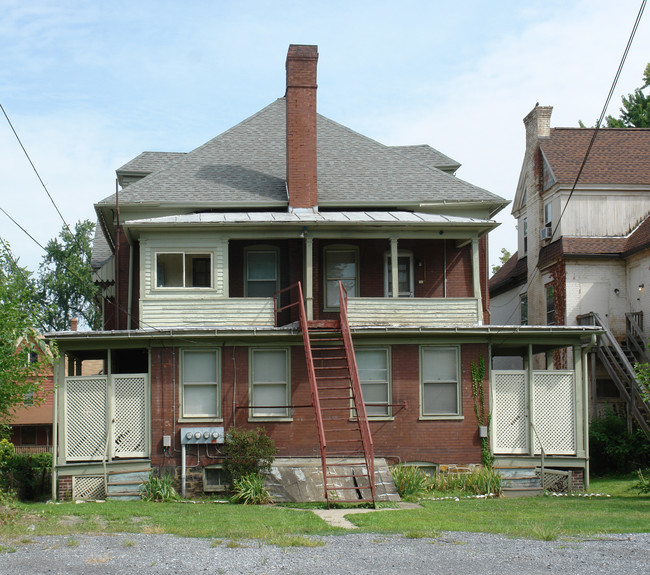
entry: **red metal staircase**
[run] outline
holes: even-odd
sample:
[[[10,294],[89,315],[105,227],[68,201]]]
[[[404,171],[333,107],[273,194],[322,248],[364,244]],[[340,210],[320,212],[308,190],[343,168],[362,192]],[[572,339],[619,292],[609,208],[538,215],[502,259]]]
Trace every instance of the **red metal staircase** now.
[[[297,283],[300,327],[303,337],[311,395],[318,435],[323,474],[324,494],[328,507],[333,502],[375,504],[375,483],[373,444],[364,404],[346,311],[347,295],[343,286],[339,284],[340,302],[340,320],[308,321],[304,307],[301,285]]]

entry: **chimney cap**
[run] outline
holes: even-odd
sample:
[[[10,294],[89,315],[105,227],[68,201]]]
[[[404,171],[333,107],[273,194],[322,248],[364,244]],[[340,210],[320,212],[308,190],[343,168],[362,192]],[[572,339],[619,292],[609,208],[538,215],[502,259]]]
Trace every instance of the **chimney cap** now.
[[[302,58],[318,58],[318,45],[312,45],[290,44],[287,55],[287,59]]]

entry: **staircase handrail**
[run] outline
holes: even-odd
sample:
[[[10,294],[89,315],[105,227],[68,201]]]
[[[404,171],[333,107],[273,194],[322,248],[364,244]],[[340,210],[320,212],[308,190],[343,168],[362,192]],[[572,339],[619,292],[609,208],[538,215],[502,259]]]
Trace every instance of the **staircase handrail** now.
[[[319,442],[319,446],[323,471],[323,476],[325,479],[326,473],[326,442],[320,406],[320,401],[317,387],[315,371],[309,338],[309,331],[302,291],[301,282],[297,282],[294,286],[297,286],[299,298],[297,303],[299,310],[299,320],[307,361],[307,368],[311,394],[312,403],[314,407],[314,411]],[[326,488],[326,481],[324,480],[324,488]]]
[[[648,342],[646,339],[642,326],[643,312],[635,312],[633,313],[626,313],[626,338],[629,346],[634,348],[633,352],[639,359],[641,364],[650,361],[647,351]]]
[[[341,281],[339,281],[340,321],[340,327],[344,342],[350,375],[354,392],[353,397],[356,412],[361,432],[361,438],[370,480],[370,486],[373,502],[375,499],[374,449],[374,448],[367,415],[363,399],[363,395],[360,381],[358,375],[358,371],[352,338],[347,316],[347,292]]]

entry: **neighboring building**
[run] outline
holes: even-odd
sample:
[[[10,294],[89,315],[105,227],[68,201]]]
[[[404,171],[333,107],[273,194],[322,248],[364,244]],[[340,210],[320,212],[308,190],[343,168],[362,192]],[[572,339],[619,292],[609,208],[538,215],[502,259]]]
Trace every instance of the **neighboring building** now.
[[[56,368],[56,486],[59,496],[102,497],[121,473],[159,469],[177,474],[188,491],[219,489],[221,482],[219,440],[228,427],[264,427],[279,448],[279,460],[288,467],[322,455],[327,469],[335,455],[360,456],[393,462],[410,462],[430,468],[481,464],[481,444],[472,391],[472,365],[486,360],[486,403],[494,410],[491,440],[502,461],[535,465],[539,460],[539,436],[545,444],[548,463],[575,471],[575,482],[581,485],[587,465],[584,403],[585,362],[577,361],[574,371],[525,370],[492,372],[492,356],[547,352],[569,346],[580,358],[594,331],[588,328],[512,328],[489,326],[487,233],[498,224],[492,219],[508,202],[453,175],[459,164],[426,145],[389,148],[316,113],[316,46],[291,46],[287,55],[287,95],[188,154],[144,153],[117,170],[120,191],[95,205],[99,224],[92,255],[98,281],[104,290],[104,331],[49,334],[69,360]],[[69,365],[83,365],[90,360],[102,360],[105,376],[82,377]],[[356,498],[368,495],[358,475],[341,480]],[[359,378],[366,404],[355,404],[348,386]],[[277,469],[278,484],[291,482]]]
[[[612,407],[635,418],[650,435],[650,406],[639,398],[631,365],[636,361],[647,361],[648,328],[650,321],[650,129],[606,129],[550,128],[552,107],[536,106],[524,119],[526,130],[526,150],[512,211],[518,225],[518,251],[490,280],[492,322],[503,324],[574,325],[596,323],[607,330],[592,358],[594,362],[590,392],[592,409],[599,413]],[[571,360],[570,354],[555,357],[558,367],[565,367]],[[586,162],[582,164],[593,139],[593,144]]]

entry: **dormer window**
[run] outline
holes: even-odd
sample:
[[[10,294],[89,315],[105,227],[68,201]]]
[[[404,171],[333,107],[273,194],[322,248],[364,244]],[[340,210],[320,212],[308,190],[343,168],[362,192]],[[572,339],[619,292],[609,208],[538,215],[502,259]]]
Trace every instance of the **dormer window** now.
[[[212,258],[210,253],[191,253],[178,252],[174,253],[156,253],[156,288],[212,288]]]

